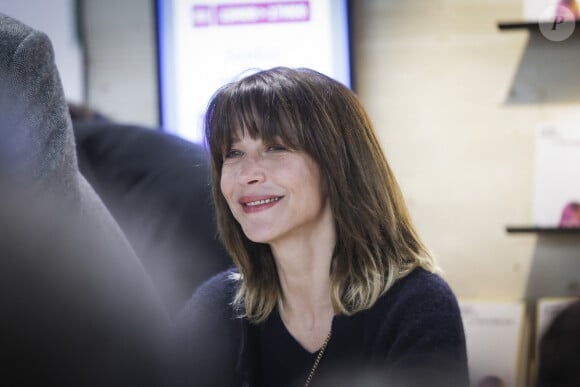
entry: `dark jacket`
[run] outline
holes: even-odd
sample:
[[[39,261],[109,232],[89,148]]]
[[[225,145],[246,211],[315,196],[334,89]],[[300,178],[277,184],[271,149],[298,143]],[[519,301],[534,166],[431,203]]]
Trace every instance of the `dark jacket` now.
[[[421,269],[415,269],[412,273],[400,280],[368,310],[350,316],[336,316],[333,322],[333,334],[313,385],[341,385],[336,379],[338,374],[343,385],[363,385],[363,376],[375,380],[377,376],[395,386],[468,386],[468,378],[466,348],[462,321],[456,299],[447,284],[438,276]],[[182,311],[176,325],[176,338],[177,352],[180,368],[176,373],[179,377],[179,385],[194,386],[256,386],[259,369],[259,350],[256,344],[259,339],[259,326],[251,325],[244,318],[237,318],[231,304],[237,285],[230,272],[224,272],[200,287]]]
[[[161,378],[161,362],[169,320],[147,275],[121,230],[96,193],[78,170],[72,127],[50,40],[46,35],[0,13],[0,180],[0,305],[2,309],[2,328],[0,332],[0,372],[2,385],[18,386],[157,387]]]

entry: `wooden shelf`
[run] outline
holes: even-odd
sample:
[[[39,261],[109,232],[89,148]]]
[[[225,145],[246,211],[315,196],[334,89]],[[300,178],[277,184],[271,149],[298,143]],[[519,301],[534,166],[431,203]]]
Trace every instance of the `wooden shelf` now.
[[[549,227],[525,226],[506,226],[506,231],[509,233],[533,233],[542,234],[565,235],[576,235],[580,236],[580,228],[571,228]]]

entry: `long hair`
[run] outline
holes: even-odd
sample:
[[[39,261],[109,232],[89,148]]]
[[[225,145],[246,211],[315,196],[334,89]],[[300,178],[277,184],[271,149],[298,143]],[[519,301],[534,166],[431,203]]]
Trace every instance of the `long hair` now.
[[[205,120],[205,135],[212,161],[212,184],[219,234],[239,270],[240,285],[234,303],[245,317],[256,323],[265,320],[282,297],[282,292],[274,260],[269,245],[249,241],[232,214],[220,190],[220,181],[224,157],[238,130],[267,142],[280,139],[291,148],[302,151],[311,156],[320,168],[322,190],[331,207],[336,231],[336,239],[331,266],[331,296],[334,309],[339,313],[350,315],[369,308],[400,278],[419,266],[431,271],[438,270],[437,265],[421,241],[413,225],[399,187],[383,153],[366,112],[353,92],[342,84],[314,70],[279,67],[256,73],[226,85],[217,91],[210,101]]]

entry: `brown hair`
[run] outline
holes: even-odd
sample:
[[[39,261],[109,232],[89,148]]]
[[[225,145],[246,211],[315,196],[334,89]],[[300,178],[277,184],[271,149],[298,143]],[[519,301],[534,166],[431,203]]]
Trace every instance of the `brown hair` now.
[[[434,272],[438,267],[417,235],[398,185],[382,151],[367,114],[354,93],[342,84],[313,70],[278,67],[256,73],[222,87],[211,99],[205,119],[205,134],[212,160],[213,197],[215,201],[219,233],[240,272],[241,283],[234,303],[241,308],[241,313],[251,321],[260,322],[268,316],[282,296],[276,268],[269,245],[252,242],[244,234],[239,224],[234,218],[220,190],[220,181],[224,155],[228,150],[238,129],[254,138],[259,137],[267,142],[279,139],[292,148],[309,154],[320,168],[323,192],[330,203],[337,233],[331,268],[331,296],[335,311],[348,315],[367,309],[399,279],[418,266]]]

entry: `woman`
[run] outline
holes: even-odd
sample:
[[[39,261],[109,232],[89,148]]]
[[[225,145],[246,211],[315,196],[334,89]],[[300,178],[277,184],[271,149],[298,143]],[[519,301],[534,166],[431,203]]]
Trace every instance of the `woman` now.
[[[254,74],[221,88],[210,101],[205,124],[206,135],[212,159],[213,191],[220,235],[237,268],[217,276],[198,289],[177,320],[182,361],[182,381],[191,386],[281,386],[336,385],[336,374],[350,385],[364,385],[365,378],[389,381],[393,386],[402,381],[416,385],[467,386],[467,366],[464,333],[456,299],[446,283],[436,274],[437,266],[416,233],[395,179],[383,154],[366,113],[352,91],[328,77],[308,69],[276,68]]]

